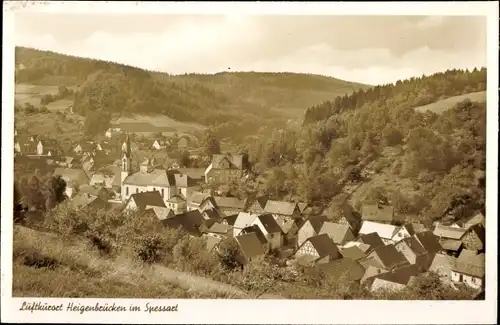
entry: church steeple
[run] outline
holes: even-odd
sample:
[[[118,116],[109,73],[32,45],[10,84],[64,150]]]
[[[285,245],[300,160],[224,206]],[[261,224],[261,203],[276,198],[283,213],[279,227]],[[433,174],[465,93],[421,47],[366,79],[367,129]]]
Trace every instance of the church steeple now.
[[[131,151],[130,138],[128,132],[126,135],[126,139],[122,146],[122,150],[121,169],[121,188],[122,200],[126,200],[130,194],[124,187],[124,182],[126,178],[130,175],[131,171]]]

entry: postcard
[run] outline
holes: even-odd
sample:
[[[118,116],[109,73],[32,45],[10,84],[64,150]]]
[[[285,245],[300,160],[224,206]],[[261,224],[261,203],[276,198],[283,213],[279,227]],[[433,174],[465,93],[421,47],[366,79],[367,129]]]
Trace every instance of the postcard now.
[[[498,2],[307,3],[303,2],[35,2],[5,1],[4,8],[2,58],[2,322],[49,323],[320,324],[438,324],[495,323],[497,314],[498,38]]]

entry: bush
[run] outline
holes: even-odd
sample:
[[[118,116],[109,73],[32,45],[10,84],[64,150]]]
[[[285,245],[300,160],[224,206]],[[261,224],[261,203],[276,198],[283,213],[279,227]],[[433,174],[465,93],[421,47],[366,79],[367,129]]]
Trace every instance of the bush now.
[[[162,260],[164,255],[164,243],[161,237],[157,235],[151,236],[146,236],[140,239],[138,245],[135,249],[135,253],[137,258],[142,262],[150,264],[158,262]]]

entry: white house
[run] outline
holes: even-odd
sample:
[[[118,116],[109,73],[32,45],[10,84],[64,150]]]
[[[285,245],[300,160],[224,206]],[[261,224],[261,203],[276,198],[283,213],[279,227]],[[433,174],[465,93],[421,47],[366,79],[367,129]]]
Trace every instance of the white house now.
[[[321,227],[326,220],[326,217],[320,216],[319,217],[315,217],[307,219],[304,223],[299,229],[297,233],[297,247],[301,246],[306,240],[319,234]]]
[[[484,253],[473,255],[469,252],[471,251],[464,250],[460,255],[457,260],[456,264],[452,267],[451,272],[451,281],[458,283],[463,283],[473,288],[478,289],[484,288],[485,272],[485,257]]]
[[[385,245],[394,244],[394,235],[397,233],[398,227],[393,225],[380,223],[371,221],[363,221],[360,231],[359,230],[359,235],[363,235],[373,233],[377,233],[384,243]]]
[[[298,249],[295,254],[295,258],[298,260],[302,260],[307,262],[322,263],[326,263],[343,257],[342,256],[338,248],[329,236],[325,234],[321,234],[310,238],[305,241]]]
[[[44,151],[43,152],[44,147],[43,146],[42,141],[38,141],[37,145],[36,150],[37,155],[43,155]]]
[[[155,140],[152,145],[152,148],[156,150],[159,150],[164,148],[165,147],[161,141],[157,140]]]
[[[248,227],[253,225],[255,220],[259,215],[260,214],[255,214],[244,212],[240,212],[237,217],[234,223],[233,228],[233,237],[235,237],[239,235],[244,228]]]
[[[277,249],[283,246],[284,240],[283,234],[281,229],[271,214],[265,214],[257,216],[253,221],[252,224],[258,226],[266,238],[269,243],[269,249]]]

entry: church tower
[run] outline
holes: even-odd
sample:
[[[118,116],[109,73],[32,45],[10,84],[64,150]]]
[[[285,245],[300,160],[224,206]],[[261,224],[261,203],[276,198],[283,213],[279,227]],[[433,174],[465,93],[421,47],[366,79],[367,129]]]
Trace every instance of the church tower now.
[[[130,138],[128,133],[127,133],[125,142],[123,143],[122,148],[121,172],[121,192],[122,200],[124,201],[129,198],[130,193],[125,189],[124,184],[125,179],[130,175],[131,171],[131,151]]]

